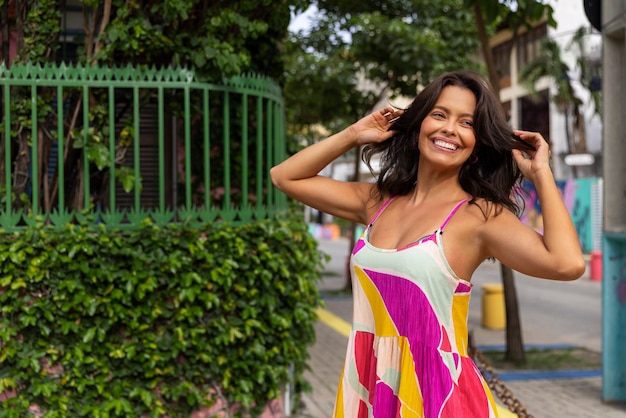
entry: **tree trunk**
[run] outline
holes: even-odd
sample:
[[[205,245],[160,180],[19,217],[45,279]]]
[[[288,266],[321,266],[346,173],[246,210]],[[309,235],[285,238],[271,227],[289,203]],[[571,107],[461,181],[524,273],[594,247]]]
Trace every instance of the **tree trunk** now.
[[[1,27],[2,25],[2,50],[1,52],[2,56],[2,60],[5,66],[10,67],[9,46],[10,48],[9,27],[9,18],[8,20],[9,6],[8,1],[4,1],[2,8]]]
[[[484,60],[487,68],[489,80],[495,93],[497,98],[499,98],[500,87],[499,80],[493,60],[493,56],[489,41],[489,37],[487,33],[480,5],[477,2],[474,6],[474,13],[476,21],[478,35]]]
[[[522,335],[521,328],[521,323],[519,315],[519,309],[513,272],[510,268],[501,263],[501,273],[503,285],[506,311],[506,351],[505,356],[506,360],[518,363],[523,363],[526,361]]]
[[[98,33],[104,33],[110,21],[112,5],[112,0],[105,0],[102,11],[102,19]],[[97,54],[102,47],[103,43],[103,39],[98,39],[95,44],[94,49],[94,56],[97,56]],[[95,65],[95,60],[94,63]]]
[[[2,6],[2,15],[0,24],[2,27],[1,31],[2,33],[2,49],[1,51],[3,64],[8,68],[10,67],[9,46],[10,46],[8,17],[9,9],[8,1],[5,1]],[[6,141],[10,141],[12,139],[4,137],[4,132],[0,136],[0,183],[1,185],[5,184],[5,164],[4,166],[5,159]],[[3,100],[0,103],[0,111],[2,115],[5,115],[5,107],[10,105]],[[5,86],[0,89],[0,93],[4,98],[4,89],[9,87]],[[5,193],[9,195],[10,191],[6,190]]]
[[[569,111],[566,107],[564,111],[565,125],[565,131],[567,147],[567,153],[570,154],[574,152],[575,146],[570,132]],[[574,178],[578,178],[578,170],[576,165],[571,166],[572,174]]]
[[[24,193],[26,193],[26,187],[30,178],[29,170],[30,158],[30,149],[29,142],[31,133],[30,130],[21,130],[17,137],[17,154],[14,165],[13,190],[15,194],[15,208],[20,210],[23,206],[20,196]]]
[[[501,274],[504,291],[506,318],[506,359],[520,363],[525,362],[525,354],[522,337],[519,315],[519,309],[513,271],[507,266],[501,263]],[[474,6],[474,11],[479,39],[484,58],[488,71],[489,79],[495,94],[498,99],[500,98],[500,87],[499,80],[493,60],[493,57],[480,5],[477,2]]]
[[[586,138],[586,131],[585,116],[580,111],[576,103],[573,108],[573,129],[575,133],[575,153],[587,153],[588,151],[587,143]]]

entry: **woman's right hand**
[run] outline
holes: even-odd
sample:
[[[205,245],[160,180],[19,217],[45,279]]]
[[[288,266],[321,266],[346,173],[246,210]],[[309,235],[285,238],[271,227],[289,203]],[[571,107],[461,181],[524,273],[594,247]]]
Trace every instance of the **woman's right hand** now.
[[[364,145],[372,143],[380,143],[392,137],[397,132],[389,130],[394,121],[404,113],[404,110],[395,108],[387,105],[385,108],[374,112],[362,118],[347,128],[358,145]]]

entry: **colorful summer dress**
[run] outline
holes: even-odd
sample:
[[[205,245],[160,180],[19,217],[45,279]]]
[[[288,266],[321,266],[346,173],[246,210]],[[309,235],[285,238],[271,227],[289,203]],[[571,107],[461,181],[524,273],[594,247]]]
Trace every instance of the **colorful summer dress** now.
[[[484,418],[497,416],[494,399],[479,371],[467,353],[468,333],[466,326],[472,284],[455,276],[444,254],[442,236],[448,221],[467,199],[458,203],[435,233],[405,247],[391,250],[377,248],[369,242],[369,232],[373,224],[393,198],[382,206],[356,244],[351,257],[351,268],[354,304],[352,331],[349,337],[346,358],[337,394],[334,418],[392,418],[401,417]]]

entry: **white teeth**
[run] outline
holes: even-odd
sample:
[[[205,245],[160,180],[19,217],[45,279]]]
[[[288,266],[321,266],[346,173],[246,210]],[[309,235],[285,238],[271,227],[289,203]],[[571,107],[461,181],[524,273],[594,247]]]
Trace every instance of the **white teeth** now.
[[[435,140],[434,143],[435,145],[451,150],[456,150],[458,147],[455,145],[451,143],[446,142],[441,140]]]

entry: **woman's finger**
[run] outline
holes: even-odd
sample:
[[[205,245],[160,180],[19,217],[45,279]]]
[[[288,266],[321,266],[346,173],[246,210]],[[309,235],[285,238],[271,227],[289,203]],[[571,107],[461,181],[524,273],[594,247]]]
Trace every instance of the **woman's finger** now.
[[[526,141],[534,140],[535,142],[544,143],[547,145],[548,143],[545,139],[539,132],[535,132],[518,130],[514,130],[513,132],[522,139]]]
[[[388,123],[391,123],[395,121],[400,117],[403,112],[404,111],[400,110],[394,108],[390,106],[387,106],[380,111],[382,115],[386,119]]]

